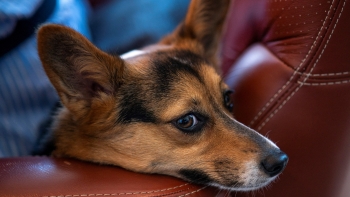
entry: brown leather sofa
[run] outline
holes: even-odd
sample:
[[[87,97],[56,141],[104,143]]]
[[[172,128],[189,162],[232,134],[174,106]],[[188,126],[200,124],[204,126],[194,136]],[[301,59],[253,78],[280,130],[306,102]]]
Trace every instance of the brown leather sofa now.
[[[20,158],[6,158],[0,159],[0,197],[63,197],[118,196],[139,197],[154,196],[201,197],[224,196],[227,192],[219,191],[215,188],[191,184],[169,176],[140,174],[132,172],[113,166],[99,165],[72,159],[61,159],[45,157],[24,157]]]
[[[350,197],[350,46],[350,1],[343,0],[234,0],[232,5],[223,44],[223,73],[228,83],[235,91],[234,99],[235,105],[234,114],[238,120],[256,129],[274,141],[288,154],[290,159],[286,169],[277,181],[267,188],[246,196],[286,197]],[[227,196],[228,192],[218,190],[214,188],[195,185],[167,176],[138,174],[115,167],[98,165],[69,159],[58,159],[46,157],[0,158],[0,196],[78,196],[212,196]],[[245,196],[247,194],[233,192],[231,196]]]
[[[229,17],[227,30],[224,36],[223,56],[224,58],[222,68],[227,82],[235,91],[234,101],[235,105],[234,114],[238,120],[266,135],[288,154],[289,162],[279,180],[261,192],[256,192],[255,196],[276,197],[350,197],[350,1],[344,0],[235,0]]]

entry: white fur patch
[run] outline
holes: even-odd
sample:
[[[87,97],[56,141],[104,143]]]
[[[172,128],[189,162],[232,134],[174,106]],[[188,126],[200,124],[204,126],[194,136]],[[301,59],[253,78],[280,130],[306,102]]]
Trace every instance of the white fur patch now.
[[[245,169],[245,173],[240,175],[240,182],[244,182],[242,183],[244,184],[237,187],[234,186],[230,187],[224,186],[217,183],[213,183],[209,185],[216,187],[217,187],[224,190],[235,191],[252,191],[260,189],[266,186],[273,181],[276,177],[262,177],[261,173],[258,167],[254,161],[246,163]]]
[[[123,59],[126,59],[138,56],[139,55],[145,54],[145,51],[139,50],[133,50],[131,51],[130,51],[121,55],[120,57]]]

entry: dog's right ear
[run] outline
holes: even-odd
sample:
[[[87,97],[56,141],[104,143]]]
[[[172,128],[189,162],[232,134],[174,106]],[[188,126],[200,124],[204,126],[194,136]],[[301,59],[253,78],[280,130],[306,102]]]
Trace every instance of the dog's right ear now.
[[[102,97],[114,94],[119,86],[124,67],[124,61],[120,58],[109,55],[98,49],[83,36],[77,32],[70,28],[58,25],[43,25],[38,31],[38,49],[39,55],[47,75],[57,91],[63,104],[70,110],[74,109],[78,110],[76,104],[81,103],[84,107],[91,105],[94,99],[98,99]]]

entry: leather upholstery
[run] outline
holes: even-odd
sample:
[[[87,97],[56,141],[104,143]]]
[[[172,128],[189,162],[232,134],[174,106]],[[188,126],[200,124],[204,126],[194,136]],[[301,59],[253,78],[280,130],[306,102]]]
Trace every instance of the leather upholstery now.
[[[153,196],[179,196],[200,197],[224,196],[224,191],[219,195],[219,191],[214,188],[191,184],[175,178],[161,175],[156,175],[140,174],[132,172],[113,166],[105,166],[69,159],[61,159],[45,157],[24,157],[20,158],[14,158],[0,159],[0,197],[18,196],[25,197],[68,197],[99,196],[128,196],[132,197]]]
[[[350,2],[346,0],[237,0],[233,2],[223,45],[223,72],[229,85],[235,90],[234,100],[235,104],[234,114],[238,120],[256,129],[277,143],[289,156],[289,163],[280,178],[268,188],[260,192],[248,193],[248,196],[285,197],[347,197],[350,193],[350,41]],[[60,159],[44,157],[27,157],[23,158],[0,159],[0,196],[117,196],[226,196],[225,192],[217,195],[218,189],[190,184],[175,178],[158,175],[137,174],[116,167],[104,166],[68,159]],[[232,196],[246,196],[241,193],[232,193]]]
[[[255,196],[281,197],[301,197],[308,196],[327,197],[350,196],[350,42],[350,1],[343,0],[235,0],[232,6],[224,37],[223,52],[223,72],[230,87],[235,90],[234,101],[235,105],[234,114],[238,120],[266,135],[288,154],[289,162],[279,180],[266,190],[255,193]]]

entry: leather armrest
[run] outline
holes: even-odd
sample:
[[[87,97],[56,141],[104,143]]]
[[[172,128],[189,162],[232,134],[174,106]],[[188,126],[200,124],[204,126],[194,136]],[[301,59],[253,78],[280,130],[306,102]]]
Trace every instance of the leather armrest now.
[[[288,165],[279,179],[268,189],[260,193],[256,191],[255,197],[315,197],[350,197],[350,191],[350,98],[350,38],[350,3],[345,0],[311,0],[305,1],[235,0],[231,8],[223,44],[223,72],[226,77],[226,82],[235,92],[232,99],[235,105],[234,114],[237,120],[256,130],[278,144],[280,148],[288,154],[289,160]],[[248,194],[237,194],[236,196],[252,196]]]
[[[215,188],[191,184],[176,178],[162,175],[153,175],[136,173],[113,166],[101,165],[71,159],[44,157],[21,157],[17,158],[4,158],[0,159],[0,197],[7,197],[11,196],[34,197],[42,196],[53,197],[60,197],[101,196],[195,196],[220,196],[219,191]]]

